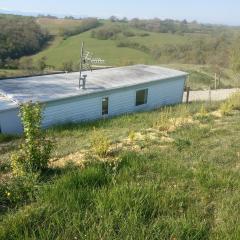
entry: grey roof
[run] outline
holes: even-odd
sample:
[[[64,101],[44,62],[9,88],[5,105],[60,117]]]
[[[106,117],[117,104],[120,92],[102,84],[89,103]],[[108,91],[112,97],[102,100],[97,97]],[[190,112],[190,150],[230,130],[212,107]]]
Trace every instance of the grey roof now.
[[[78,81],[79,73],[77,72],[65,74],[65,73],[50,75],[29,77],[0,80],[0,92],[4,95],[18,103],[29,101],[36,101],[45,102],[82,95],[127,87],[146,83],[156,81],[168,79],[180,76],[186,76],[187,73],[171,69],[156,66],[138,65],[114,68],[83,72],[87,75],[86,89],[78,89]]]

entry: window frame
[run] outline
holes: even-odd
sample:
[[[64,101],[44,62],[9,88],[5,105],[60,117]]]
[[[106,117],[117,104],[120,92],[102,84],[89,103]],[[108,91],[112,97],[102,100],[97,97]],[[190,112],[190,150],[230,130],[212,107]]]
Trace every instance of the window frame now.
[[[102,110],[101,113],[102,111],[102,116],[108,116],[109,114],[109,96],[104,96],[106,97],[102,97],[102,102],[101,100],[102,103],[101,108],[102,106]],[[107,102],[105,107],[107,108],[105,110],[104,108],[104,100]]]
[[[142,89],[136,90],[135,99],[135,106],[137,107],[145,105],[148,103],[148,88],[144,88],[146,89]],[[144,97],[143,101],[137,101],[139,100],[138,97],[139,92],[141,94],[140,92],[144,92]]]

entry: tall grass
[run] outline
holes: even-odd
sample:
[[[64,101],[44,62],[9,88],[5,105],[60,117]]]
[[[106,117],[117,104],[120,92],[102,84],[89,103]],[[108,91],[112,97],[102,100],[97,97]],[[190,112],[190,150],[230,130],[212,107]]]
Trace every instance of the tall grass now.
[[[0,222],[0,239],[146,239],[238,239],[240,230],[239,223],[240,210],[239,206],[240,188],[240,177],[238,173],[240,157],[240,130],[239,126],[240,116],[239,112],[234,115],[202,124],[192,124],[183,126],[168,134],[175,141],[162,148],[159,143],[149,139],[150,143],[145,146],[139,151],[125,150],[120,153],[118,162],[91,162],[83,170],[76,167],[68,168],[52,180],[40,186],[33,202],[15,212],[10,212],[3,217]],[[192,104],[187,107],[177,106],[162,110],[157,110],[150,113],[140,113],[87,124],[60,127],[49,130],[48,134],[54,134],[60,142],[57,150],[61,156],[63,148],[69,147],[71,151],[78,151],[80,145],[87,146],[94,124],[97,131],[103,131],[112,140],[129,136],[129,128],[134,132],[150,128],[159,120],[161,124],[165,118],[178,118],[192,116],[200,111],[202,104]],[[206,113],[218,107],[214,105],[206,106]],[[69,139],[73,140],[71,146],[69,146]]]

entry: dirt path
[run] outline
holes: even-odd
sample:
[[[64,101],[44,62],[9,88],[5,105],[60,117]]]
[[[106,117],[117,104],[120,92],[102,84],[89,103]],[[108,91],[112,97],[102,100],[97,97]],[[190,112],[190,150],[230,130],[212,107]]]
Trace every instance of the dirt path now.
[[[236,88],[232,89],[225,89],[211,90],[211,94],[209,90],[197,91],[191,91],[190,93],[189,100],[190,102],[195,101],[209,101],[211,97],[212,102],[213,101],[218,101],[227,99],[230,95],[240,90]],[[185,91],[183,98],[183,102],[187,101],[186,100],[186,93]]]

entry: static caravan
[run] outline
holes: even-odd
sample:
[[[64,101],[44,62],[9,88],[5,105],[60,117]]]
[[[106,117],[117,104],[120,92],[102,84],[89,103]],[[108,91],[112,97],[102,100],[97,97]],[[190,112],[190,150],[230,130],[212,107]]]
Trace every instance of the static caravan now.
[[[10,134],[18,134],[22,132],[22,126],[19,117],[19,104],[30,101],[44,103],[43,127],[45,128],[53,125],[71,122],[77,122],[109,117],[126,113],[149,110],[163,106],[180,103],[182,102],[185,82],[187,73],[171,69],[156,66],[138,65],[123,67],[111,68],[85,72],[86,81],[84,86],[79,89],[78,84],[79,72],[68,73],[20,78],[6,79],[0,81],[0,132]]]

